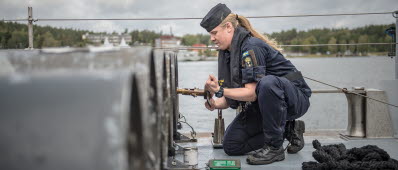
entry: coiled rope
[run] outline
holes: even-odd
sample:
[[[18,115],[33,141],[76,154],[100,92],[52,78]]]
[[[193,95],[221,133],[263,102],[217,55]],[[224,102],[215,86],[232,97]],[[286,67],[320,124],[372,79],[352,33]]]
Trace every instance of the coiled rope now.
[[[314,148],[316,149],[312,154],[314,159],[319,162],[311,161],[302,163],[302,170],[329,169],[339,169],[343,170],[354,169],[374,170],[377,169],[398,169],[398,161],[390,157],[388,153],[384,150],[374,145],[368,145],[358,148],[346,149],[345,144],[335,144],[323,146],[321,144],[317,139],[312,142]]]

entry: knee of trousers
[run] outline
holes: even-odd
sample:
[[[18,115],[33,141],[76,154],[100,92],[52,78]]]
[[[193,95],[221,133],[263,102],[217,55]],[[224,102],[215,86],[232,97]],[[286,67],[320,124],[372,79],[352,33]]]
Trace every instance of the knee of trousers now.
[[[245,153],[242,153],[245,145],[245,141],[241,140],[240,139],[239,137],[240,135],[226,133],[224,137],[223,144],[223,148],[226,154],[232,156],[241,155]]]
[[[256,89],[257,94],[269,94],[266,92],[275,91],[277,89],[281,89],[279,81],[277,77],[273,75],[268,75],[261,78],[261,79],[258,83]]]
[[[230,156],[235,156],[244,154],[243,151],[244,145],[243,143],[228,141],[223,141],[223,148],[225,153]]]

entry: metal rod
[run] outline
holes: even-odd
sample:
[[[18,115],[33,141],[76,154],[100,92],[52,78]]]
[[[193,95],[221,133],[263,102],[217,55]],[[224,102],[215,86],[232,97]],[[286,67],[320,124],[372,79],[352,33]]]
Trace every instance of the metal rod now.
[[[322,89],[320,90],[312,90],[312,93],[343,93],[343,91],[341,90],[336,90],[332,89],[334,90]]]
[[[150,21],[157,20],[201,20],[204,18],[200,17],[177,17],[163,18],[159,18],[153,17],[155,18],[38,18],[37,21],[85,21],[112,20],[119,20],[123,21],[128,20],[146,20]],[[320,17],[339,16],[360,15],[377,15],[390,14],[394,12],[392,11],[389,11],[385,12],[376,12],[356,13],[344,13],[324,14],[309,14],[289,15],[284,15],[264,16],[247,16],[246,18],[252,19],[267,18],[279,18],[300,17]],[[9,19],[12,20],[18,20],[16,19]]]
[[[398,41],[398,37],[397,39],[398,33],[398,11],[393,12],[396,14],[394,15],[393,15],[396,19],[396,27],[395,31],[396,29],[395,38],[396,47],[395,50],[395,79],[398,80],[398,43],[397,45]]]
[[[184,88],[180,89],[177,88],[176,91],[177,94],[188,95],[190,95],[194,97],[200,96],[204,96],[206,95],[204,89],[193,88],[193,89]]]
[[[33,49],[33,16],[32,7],[28,7],[28,34],[29,44],[28,49]]]
[[[279,45],[277,46],[284,47],[308,47],[327,46],[353,46],[372,45],[398,45],[398,43],[379,43],[375,42],[377,43],[357,43],[339,44],[310,44],[302,45],[298,44],[288,45]],[[197,49],[201,50],[214,49],[214,50],[218,49],[218,48],[214,46],[212,47],[155,47],[155,49],[175,50],[186,50]]]

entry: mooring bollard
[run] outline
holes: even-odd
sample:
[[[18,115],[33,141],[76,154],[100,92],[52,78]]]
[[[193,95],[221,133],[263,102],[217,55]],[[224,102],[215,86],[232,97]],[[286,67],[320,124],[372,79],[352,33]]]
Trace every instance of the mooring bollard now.
[[[347,131],[345,135],[349,137],[365,137],[366,132],[365,129],[365,109],[366,102],[365,104],[366,98],[362,97],[349,92],[351,92],[360,93],[358,94],[366,95],[364,87],[353,87],[352,90],[347,93],[345,93],[347,99],[348,105],[348,122]]]

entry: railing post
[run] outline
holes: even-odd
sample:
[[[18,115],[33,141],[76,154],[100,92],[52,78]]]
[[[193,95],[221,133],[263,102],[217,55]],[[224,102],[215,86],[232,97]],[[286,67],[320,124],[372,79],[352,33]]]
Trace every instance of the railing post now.
[[[30,5],[28,8],[28,34],[29,44],[28,49],[33,49],[33,15],[32,8]]]
[[[395,13],[394,17],[396,18],[396,27],[395,31],[396,29],[395,38],[396,36],[395,41],[396,44],[394,45],[396,46],[395,51],[395,79],[398,80],[398,46],[397,42],[398,42],[397,38],[398,34],[398,10],[393,13]]]

